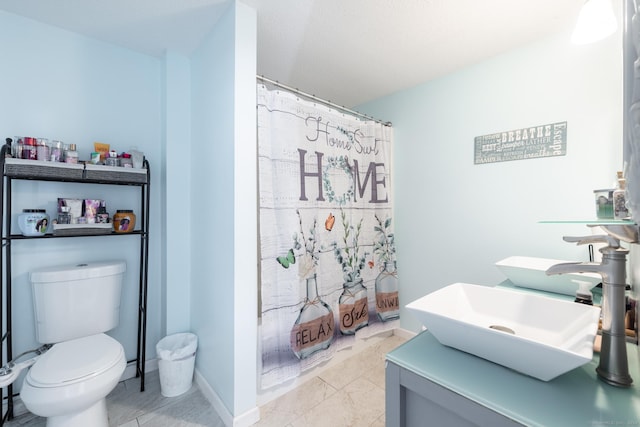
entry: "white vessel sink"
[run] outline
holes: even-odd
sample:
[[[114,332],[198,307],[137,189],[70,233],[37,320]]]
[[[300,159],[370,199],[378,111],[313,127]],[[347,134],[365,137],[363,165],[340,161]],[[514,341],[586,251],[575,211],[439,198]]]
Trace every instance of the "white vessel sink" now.
[[[546,276],[546,270],[550,267],[556,264],[570,262],[561,260],[531,257],[517,256],[512,256],[499,261],[495,264],[502,273],[516,286],[546,291],[574,296],[579,286],[578,281],[589,282],[591,288],[595,286],[602,281],[602,277],[598,274],[592,273],[576,273]]]
[[[593,354],[593,344],[597,331],[600,308],[519,291],[461,283],[456,283],[443,288],[414,301],[406,306],[436,338],[440,343],[472,354],[544,381],[548,381],[556,377],[591,361]]]

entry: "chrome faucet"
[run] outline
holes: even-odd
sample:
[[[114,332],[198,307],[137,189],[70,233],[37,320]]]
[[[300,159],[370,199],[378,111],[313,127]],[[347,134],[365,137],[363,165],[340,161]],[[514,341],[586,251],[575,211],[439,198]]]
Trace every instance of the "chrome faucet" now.
[[[633,381],[629,373],[626,347],[625,322],[626,302],[625,298],[626,282],[626,256],[630,251],[621,247],[619,236],[607,235],[592,235],[583,237],[562,237],[565,241],[579,244],[602,243],[608,243],[605,247],[601,248],[602,258],[602,263],[587,262],[583,263],[562,263],[554,265],[545,271],[547,275],[577,273],[599,273],[602,277],[602,302],[601,307],[602,319],[602,341],[599,364],[596,370],[599,378],[605,382],[618,387],[629,387]]]

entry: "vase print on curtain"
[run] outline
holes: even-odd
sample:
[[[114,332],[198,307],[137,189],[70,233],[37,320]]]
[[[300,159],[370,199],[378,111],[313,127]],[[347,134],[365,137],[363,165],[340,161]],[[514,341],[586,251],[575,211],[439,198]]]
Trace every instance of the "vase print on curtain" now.
[[[398,328],[398,320],[382,321],[376,309],[376,278],[384,264],[380,255],[373,252],[380,237],[375,227],[381,227],[389,238],[392,227],[385,222],[393,216],[392,172],[392,127],[341,112],[316,102],[310,102],[286,91],[269,89],[260,84],[257,89],[259,194],[260,202],[260,322],[259,327],[261,356],[259,386],[262,391],[292,379],[307,370],[332,358],[336,351],[355,345],[358,340]],[[389,259],[395,262],[395,253]]]
[[[390,217],[383,222],[377,215],[374,215],[377,223],[374,229],[376,233],[376,238],[373,251],[378,258],[378,262],[382,267],[380,274],[376,277],[375,284],[376,309],[379,319],[383,321],[399,318],[399,310],[398,283],[395,256],[395,249],[394,234],[391,230],[392,221]]]
[[[318,262],[321,247],[317,231],[317,218],[313,218],[313,222],[306,235],[304,229],[302,215],[299,210],[295,210],[298,218],[299,232],[293,233],[293,248],[289,249],[286,257],[278,257],[277,260],[283,268],[287,268],[298,260],[298,274],[301,280],[306,281],[306,296],[303,305],[291,331],[290,340],[291,351],[300,359],[304,359],[316,352],[328,348],[333,339],[334,329],[334,319],[332,310],[318,295],[316,269]]]
[[[342,239],[341,246],[334,242],[334,252],[336,260],[341,267],[344,281],[342,294],[339,299],[339,318],[340,332],[345,335],[353,334],[369,323],[367,290],[363,285],[363,280],[361,276],[361,272],[365,265],[367,252],[360,250],[359,241],[363,219],[361,219],[355,227],[349,223],[345,211],[341,209],[341,217],[344,235]]]
[[[395,319],[399,317],[398,283],[395,262],[388,261],[384,263],[384,268],[376,278],[375,283],[376,310],[378,316],[383,322],[388,320]]]
[[[334,332],[334,317],[331,308],[318,296],[317,289],[316,275],[306,278],[306,287],[307,297],[298,317],[291,331],[291,348],[296,356],[300,359],[303,359],[318,351],[323,350],[328,348],[333,340]]]
[[[345,282],[343,286],[343,291],[339,298],[339,322],[340,332],[345,335],[352,335],[358,330],[368,325],[369,321],[367,291],[362,283],[364,279],[360,278],[353,282]]]

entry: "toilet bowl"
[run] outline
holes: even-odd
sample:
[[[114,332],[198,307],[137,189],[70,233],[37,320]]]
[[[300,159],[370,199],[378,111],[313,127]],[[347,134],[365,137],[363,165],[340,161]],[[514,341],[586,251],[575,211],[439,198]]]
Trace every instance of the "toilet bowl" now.
[[[23,370],[27,369],[20,394],[25,407],[32,413],[47,418],[46,425],[50,427],[108,427],[106,397],[116,386],[126,367],[126,358],[122,344],[103,333],[118,327],[119,319],[121,288],[126,265],[125,261],[112,261],[43,268],[30,273],[33,295],[36,339],[42,346],[37,349],[24,352],[16,360],[8,362],[0,368],[0,386],[4,387],[14,382]],[[35,358],[19,361],[21,356],[35,352]]]
[[[114,389],[121,377],[126,366],[126,359],[122,345],[114,339],[102,333],[58,343],[37,359],[29,370],[24,380],[20,395],[25,406],[31,413],[47,418],[47,427],[109,427],[106,406],[106,396]]]

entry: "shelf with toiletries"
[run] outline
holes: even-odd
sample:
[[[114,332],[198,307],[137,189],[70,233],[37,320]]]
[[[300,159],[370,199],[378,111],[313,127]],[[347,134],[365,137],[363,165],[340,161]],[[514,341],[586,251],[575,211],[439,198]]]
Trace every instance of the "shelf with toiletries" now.
[[[57,239],[72,239],[82,237],[107,238],[114,236],[130,236],[117,245],[125,245],[134,255],[138,254],[139,268],[137,314],[137,337],[135,358],[126,361],[135,367],[135,375],[140,378],[140,392],[145,390],[145,378],[149,232],[150,178],[150,166],[145,158],[138,167],[109,166],[84,163],[70,164],[59,162],[19,159],[8,157],[11,152],[10,143],[0,149],[0,190],[3,202],[0,212],[2,255],[0,262],[0,277],[3,289],[0,301],[0,322],[2,337],[2,350],[0,354],[0,365],[14,357],[12,306],[15,302],[12,292],[12,281],[18,282],[18,277],[12,271],[12,265],[22,256],[18,247],[12,249],[13,241],[25,241],[20,245],[33,245],[32,240],[43,239],[52,243]],[[76,223],[77,218],[67,223],[60,220],[60,198],[57,205],[51,194],[73,191],[84,194],[80,189],[85,189],[87,194],[110,194],[109,186],[126,186],[131,189],[122,189],[128,204],[139,205],[135,210],[114,210],[104,218],[85,223],[85,207],[82,208],[82,223]],[[51,208],[58,208],[58,217],[48,215],[45,209],[21,209],[23,201],[41,198],[42,194],[31,193],[30,189],[45,188],[49,191],[46,203],[51,214]],[[20,211],[44,215],[47,224],[39,228],[41,232],[25,233],[20,223],[21,218]],[[6,403],[9,411],[13,411],[13,386],[9,386],[0,396]],[[85,247],[85,239],[78,244]],[[122,200],[118,195],[117,201],[121,204]],[[92,241],[87,241],[86,245],[93,245]]]
[[[110,218],[106,205],[106,201],[101,199],[84,199],[58,198],[57,207],[57,217],[50,218],[46,209],[23,209],[23,213],[19,214],[17,223],[20,233],[11,232],[8,237],[3,237],[4,240],[32,239],[45,238],[116,235],[136,234],[144,236],[145,230],[141,229],[135,229],[136,221],[136,216],[133,210],[119,210]]]
[[[632,201],[627,199],[626,180],[623,175],[623,171],[617,171],[616,178],[617,183],[611,188],[593,190],[594,196],[595,218],[579,219],[563,219],[545,220],[537,221],[542,224],[582,224],[590,226],[635,226],[636,224],[632,217],[632,213],[630,209],[633,205]]]
[[[148,183],[147,178],[146,168],[127,168],[111,166],[88,164],[73,164],[11,158],[6,158],[3,169],[5,176],[22,179],[65,182],[81,182],[120,185],[138,185]]]
[[[17,240],[52,238],[81,237],[110,236],[137,235],[142,235],[144,234],[142,230],[135,230],[125,234],[121,233],[117,233],[111,230],[111,225],[109,225],[109,230],[105,231],[103,227],[84,227],[70,228],[62,232],[47,233],[41,236],[25,236],[21,234],[12,234],[8,236],[8,239]]]

